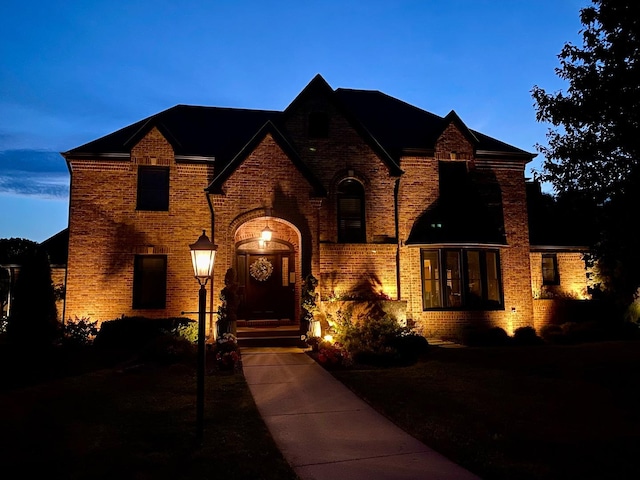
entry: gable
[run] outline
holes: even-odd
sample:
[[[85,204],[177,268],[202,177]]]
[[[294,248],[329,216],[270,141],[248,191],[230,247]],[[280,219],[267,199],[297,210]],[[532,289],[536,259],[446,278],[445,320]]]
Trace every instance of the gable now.
[[[323,138],[335,145],[339,145],[345,142],[348,136],[343,125],[335,128],[344,119],[346,128],[351,130],[358,136],[360,141],[370,149],[381,161],[386,166],[391,176],[400,176],[402,172],[397,162],[385,149],[383,145],[366,129],[358,117],[344,104],[336,93],[319,74],[313,79],[291,103],[285,110],[281,121],[297,146],[301,156],[306,159],[306,151],[315,151],[316,146],[315,141]],[[312,122],[321,115],[326,116],[327,124],[322,127],[327,129],[325,135],[314,135]]]
[[[214,179],[206,189],[206,192],[219,194],[223,193],[223,187],[225,183],[229,178],[257,148],[267,140],[272,139],[277,145],[285,156],[290,160],[292,164],[302,175],[311,187],[314,196],[323,197],[327,195],[326,190],[322,184],[300,158],[295,151],[289,142],[275,126],[272,122],[267,122],[251,139]],[[258,168],[268,173],[270,168],[266,161]]]

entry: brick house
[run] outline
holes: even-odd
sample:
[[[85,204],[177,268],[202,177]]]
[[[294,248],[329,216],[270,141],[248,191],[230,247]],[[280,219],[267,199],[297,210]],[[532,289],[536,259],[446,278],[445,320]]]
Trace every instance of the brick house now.
[[[236,273],[241,299],[238,314],[243,321],[274,319],[295,324],[301,321],[301,282],[310,273],[319,280],[317,292],[324,299],[352,297],[363,289],[398,302],[403,313],[424,335],[456,337],[466,325],[500,326],[511,333],[515,328],[535,324],[533,287],[543,267],[540,252],[532,252],[529,239],[525,166],[535,155],[472,130],[452,111],[443,118],[376,91],[333,89],[318,74],[283,112],[179,105],[64,153],[71,175],[68,259],[64,318],[88,317],[102,321],[128,315],[166,317],[197,310],[197,283],[193,277],[188,246],[205,230],[218,246],[212,283],[208,283],[211,312],[217,309],[226,271],[232,267]],[[264,228],[273,231],[268,243],[259,240]],[[208,327],[212,332],[215,316],[210,314]]]

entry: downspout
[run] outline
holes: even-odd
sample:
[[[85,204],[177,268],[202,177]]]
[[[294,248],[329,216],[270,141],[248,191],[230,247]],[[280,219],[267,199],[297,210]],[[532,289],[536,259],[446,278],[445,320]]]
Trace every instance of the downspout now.
[[[61,320],[64,327],[65,322],[67,307],[67,284],[68,278],[69,256],[70,235],[68,235],[67,242],[67,259],[65,268],[64,291],[64,298],[62,312],[62,316]],[[61,153],[61,154],[65,160],[70,176],[69,189],[68,218],[67,225],[68,232],[70,233],[71,211],[71,207],[73,188],[73,177],[71,164],[69,159],[65,155]]]
[[[399,236],[399,204],[398,206],[399,191],[400,177],[398,177],[395,182],[394,189],[394,206],[395,228],[395,235],[397,244],[396,253],[396,266],[397,300],[401,300],[401,289],[400,266],[400,250],[401,242]]]
[[[212,276],[211,283],[210,287],[211,293],[209,297],[209,304],[208,311],[209,315],[208,319],[209,329],[209,337],[213,336],[213,340],[215,341],[216,335],[216,330],[215,325],[213,321],[214,303],[214,293],[215,263],[214,268],[212,272]],[[215,214],[213,206],[209,192],[205,192],[211,216],[210,226],[211,236],[211,241],[215,246],[215,225],[214,218]]]

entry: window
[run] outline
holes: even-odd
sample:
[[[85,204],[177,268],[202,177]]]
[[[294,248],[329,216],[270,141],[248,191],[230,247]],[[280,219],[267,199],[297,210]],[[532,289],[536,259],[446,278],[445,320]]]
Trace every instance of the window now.
[[[310,112],[308,119],[308,136],[312,138],[327,138],[329,133],[329,120],[328,115],[324,112]]]
[[[133,295],[133,309],[163,309],[166,305],[166,292],[167,258],[165,255],[136,255],[134,262]]]
[[[366,242],[364,211],[364,189],[361,183],[354,179],[346,179],[339,184],[337,200],[338,206],[338,241],[342,243],[362,243]]]
[[[137,209],[151,211],[167,211],[169,206],[169,167],[141,166],[138,169],[137,200]]]
[[[542,277],[544,285],[559,285],[559,276],[557,260],[557,256],[554,252],[553,254],[542,254]]]
[[[498,252],[491,250],[467,249],[423,249],[421,253],[423,292],[423,306],[424,310],[441,308],[462,309],[500,309],[503,305]]]

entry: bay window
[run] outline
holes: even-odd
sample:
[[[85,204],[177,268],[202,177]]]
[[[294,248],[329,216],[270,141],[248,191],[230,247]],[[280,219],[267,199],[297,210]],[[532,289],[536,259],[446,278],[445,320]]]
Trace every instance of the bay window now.
[[[421,249],[423,300],[423,309],[484,309],[489,310],[503,308],[503,304],[498,251],[494,250],[454,248],[443,248],[439,249]]]

